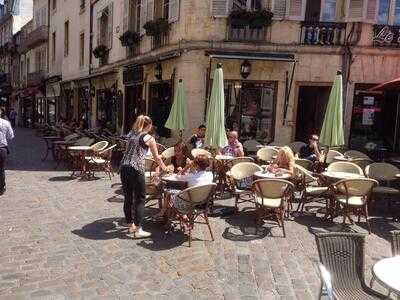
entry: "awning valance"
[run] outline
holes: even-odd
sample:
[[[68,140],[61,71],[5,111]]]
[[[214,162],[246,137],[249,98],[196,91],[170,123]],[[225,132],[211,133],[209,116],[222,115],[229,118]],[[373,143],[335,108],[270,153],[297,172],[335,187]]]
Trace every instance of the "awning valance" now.
[[[397,78],[390,81],[377,85],[370,89],[370,91],[377,91],[394,90],[400,90],[400,78]]]
[[[211,58],[230,59],[253,60],[275,61],[290,62],[296,62],[294,54],[280,53],[252,52],[244,52],[234,51],[236,52],[228,51],[221,51],[215,50],[217,51],[206,51],[206,55]]]

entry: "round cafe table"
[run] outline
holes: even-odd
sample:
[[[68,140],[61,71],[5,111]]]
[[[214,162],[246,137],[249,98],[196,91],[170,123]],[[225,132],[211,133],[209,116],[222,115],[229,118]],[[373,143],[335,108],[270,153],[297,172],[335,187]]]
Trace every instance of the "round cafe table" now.
[[[365,178],[365,176],[358,174],[345,172],[327,171],[320,174],[325,177],[332,183],[336,182],[340,180],[347,179],[358,179]]]
[[[288,173],[276,173],[261,171],[259,171],[254,174],[254,176],[258,179],[290,179],[291,177],[292,176]]]
[[[92,147],[90,146],[72,146],[68,147],[68,149],[69,151],[78,152],[78,158],[76,162],[78,164],[78,168],[80,171],[82,176],[85,177],[88,175],[86,171],[86,162],[85,157],[87,154],[88,151],[89,153],[92,149]],[[75,173],[75,170],[74,169],[71,175],[72,177]]]
[[[396,294],[398,299],[400,299],[400,256],[394,256],[396,257],[385,258],[375,263],[372,269],[372,274],[375,280],[391,292]]]

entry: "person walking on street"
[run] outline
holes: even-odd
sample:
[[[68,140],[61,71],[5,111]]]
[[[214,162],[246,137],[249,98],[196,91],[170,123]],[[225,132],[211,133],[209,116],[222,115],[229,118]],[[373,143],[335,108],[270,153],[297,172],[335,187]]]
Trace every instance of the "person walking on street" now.
[[[6,190],[5,173],[5,165],[6,159],[8,152],[8,141],[14,138],[14,133],[12,128],[10,122],[4,119],[4,113],[2,110],[1,114],[0,123],[0,195],[4,194],[5,190]]]
[[[12,107],[9,113],[9,119],[11,123],[13,129],[14,127],[15,129],[16,123],[16,118],[17,114],[15,110]]]
[[[141,115],[136,120],[131,131],[127,136],[128,141],[125,153],[121,162],[120,176],[124,195],[124,212],[127,225],[129,228],[129,233],[133,235],[133,238],[146,238],[151,236],[151,233],[147,232],[142,229],[142,221],[144,216],[145,194],[145,157],[149,148],[151,153],[161,170],[165,172],[169,170],[162,160],[158,153],[156,142],[154,138],[148,134],[152,128],[152,121],[150,117]]]

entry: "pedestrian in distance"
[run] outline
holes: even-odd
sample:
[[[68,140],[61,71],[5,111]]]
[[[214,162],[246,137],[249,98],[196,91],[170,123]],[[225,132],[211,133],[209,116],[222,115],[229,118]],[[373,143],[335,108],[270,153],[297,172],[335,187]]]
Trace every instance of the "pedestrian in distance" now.
[[[8,120],[4,119],[5,115],[4,111],[2,110],[1,109],[0,122],[0,195],[4,194],[6,190],[5,173],[5,164],[7,156],[9,152],[8,145],[8,141],[14,138],[14,133],[10,123]]]

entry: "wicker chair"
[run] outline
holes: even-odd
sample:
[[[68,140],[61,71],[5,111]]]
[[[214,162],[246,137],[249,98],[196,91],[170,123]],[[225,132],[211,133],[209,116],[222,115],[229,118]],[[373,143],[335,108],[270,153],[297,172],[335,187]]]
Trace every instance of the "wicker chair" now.
[[[251,139],[249,140],[245,140],[247,141],[243,142],[243,148],[244,148],[247,155],[251,154],[255,154],[258,150],[258,146],[261,146],[261,142],[260,144],[257,140]]]
[[[233,181],[233,188],[232,188],[235,199],[235,210],[238,211],[238,204],[248,202],[254,203],[254,197],[252,189],[253,176],[255,172],[262,171],[262,168],[256,164],[251,162],[242,162],[234,165],[231,169],[229,173],[230,177]]]
[[[344,155],[345,156],[353,158],[360,158],[369,159],[370,161],[370,157],[364,153],[360,151],[354,150],[349,150],[345,152]]]
[[[286,235],[284,224],[285,206],[285,201],[290,200],[293,196],[294,185],[290,182],[285,180],[275,179],[261,179],[253,182],[253,189],[255,193],[256,209],[256,216],[257,230],[262,219],[269,215],[273,215],[276,219],[278,224],[282,229],[284,238]]]
[[[294,154],[299,153],[301,148],[307,145],[306,143],[300,141],[296,141],[294,142],[293,142],[288,145],[291,150],[292,150]]]
[[[192,149],[191,153],[193,157],[194,158],[195,158],[199,155],[204,155],[210,158],[212,157],[212,155],[209,151],[202,149]]]
[[[106,141],[101,141],[96,143],[91,146],[93,152],[99,152],[107,148],[108,144],[110,143]]]
[[[276,148],[272,147],[263,147],[257,151],[257,157],[260,162],[262,162],[271,163],[277,155],[278,154],[278,150]]]
[[[356,174],[360,175],[364,175],[364,173],[362,169],[360,167],[353,163],[349,162],[341,162],[337,161],[332,163],[327,167],[327,171],[332,172],[343,172]]]
[[[93,177],[96,170],[97,171],[104,171],[109,177],[111,181],[111,176],[115,176],[114,175],[111,162],[112,154],[113,151],[116,146],[117,145],[112,145],[112,146],[97,152],[92,156],[88,157],[85,157],[87,163],[90,171],[93,172]]]
[[[391,231],[391,242],[392,254],[393,256],[400,255],[400,230],[393,230],[395,231]]]
[[[368,228],[369,233],[371,233],[371,227],[368,218],[368,203],[373,189],[378,183],[377,181],[372,179],[366,178],[360,179],[349,179],[341,180],[333,185],[335,191],[334,196],[336,202],[340,207],[342,212],[343,218],[343,224],[347,223],[345,222],[347,217],[352,224],[353,222],[350,216],[350,211],[356,212],[354,213],[358,215],[358,223],[362,214],[365,217]]]
[[[313,167],[313,162],[307,159],[295,159],[295,164],[296,164],[306,169],[307,170],[311,170]]]
[[[171,159],[175,154],[175,152],[174,147],[169,147],[171,148],[168,148],[161,153],[162,159],[163,159],[165,164],[167,164],[167,165],[171,163]]]
[[[146,193],[146,201],[153,200],[153,199],[157,199],[161,200],[162,194],[159,188],[152,180],[152,174],[156,171],[157,165],[156,161],[154,159],[150,158],[145,158],[145,181],[146,185],[145,189]]]
[[[300,194],[301,195],[299,204],[296,211],[303,213],[305,205],[310,202],[314,201],[321,198],[329,198],[328,191],[328,187],[324,186],[323,182],[317,177],[312,173],[301,166],[295,164],[294,169],[295,174],[295,178],[297,178],[297,182],[296,187]]]
[[[321,156],[321,162],[323,162],[327,164],[330,164],[335,161],[335,157],[339,156],[342,157],[343,157],[343,154],[338,151],[330,149],[328,152],[327,156],[324,151],[322,155]],[[325,154],[326,156],[326,161],[325,158]]]
[[[365,266],[365,235],[356,233],[321,233],[315,235],[320,261],[323,267],[319,268],[325,273],[321,273],[322,281],[319,297],[321,299],[324,287],[327,288],[329,299],[343,299],[347,300],[372,299],[386,299],[388,298],[368,287],[365,282],[364,272]]]
[[[214,241],[212,230],[208,218],[208,208],[216,189],[217,184],[213,183],[211,184],[199,185],[188,188],[182,191],[176,195],[173,201],[172,209],[169,212],[169,219],[173,218],[179,221],[182,230],[184,230],[184,224],[189,232],[189,248],[191,245],[193,228],[195,223],[200,224],[197,220],[199,217],[203,218],[204,222],[208,227],[212,241]]]
[[[233,166],[243,162],[254,162],[254,159],[252,157],[248,157],[244,156],[245,157],[237,157],[228,162],[227,165],[229,168],[233,167]]]

